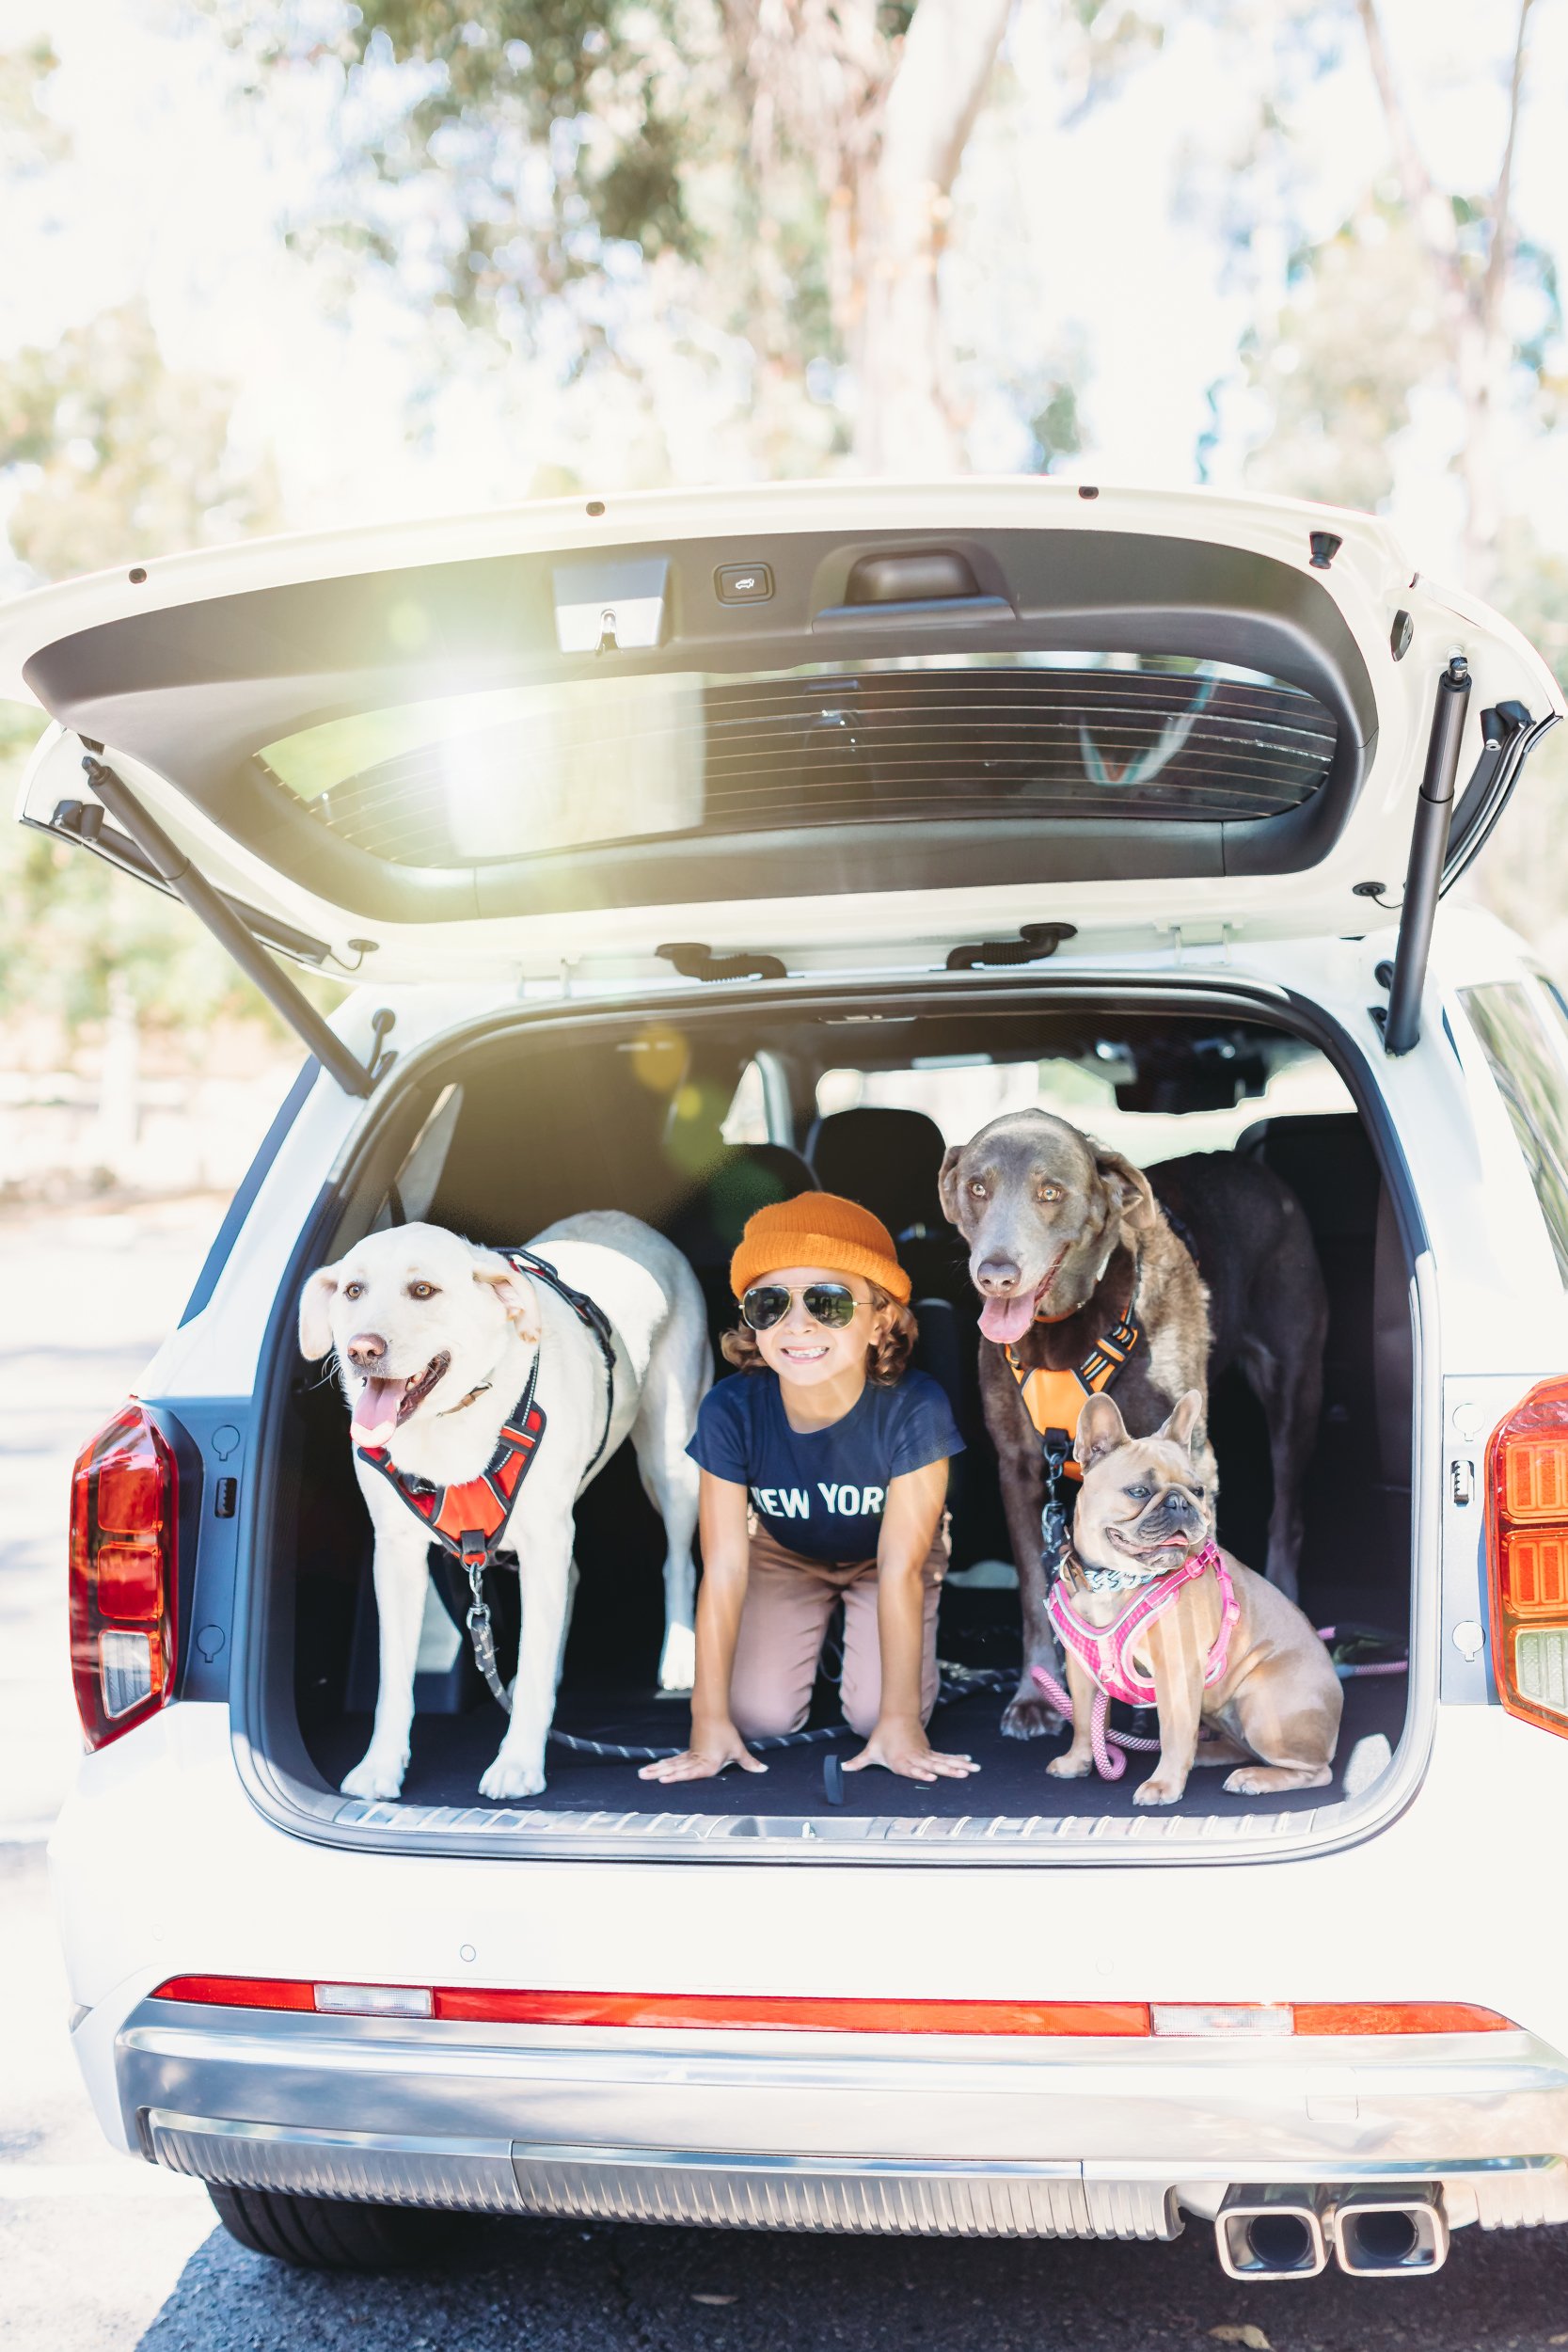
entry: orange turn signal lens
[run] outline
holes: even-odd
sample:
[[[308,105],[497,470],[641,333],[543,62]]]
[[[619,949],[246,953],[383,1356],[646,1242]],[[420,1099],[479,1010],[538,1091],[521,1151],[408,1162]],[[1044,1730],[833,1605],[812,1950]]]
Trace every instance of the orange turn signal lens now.
[[[1498,1695],[1509,1713],[1561,1735],[1568,1734],[1568,1380],[1542,1382],[1498,1424],[1488,1442],[1486,1485],[1488,1571],[1493,1661]]]

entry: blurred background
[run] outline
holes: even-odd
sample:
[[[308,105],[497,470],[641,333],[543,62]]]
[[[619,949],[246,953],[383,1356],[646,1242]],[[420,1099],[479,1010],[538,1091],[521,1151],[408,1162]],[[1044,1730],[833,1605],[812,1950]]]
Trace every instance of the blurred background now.
[[[0,0],[0,592],[241,535],[619,487],[833,473],[1043,472],[1102,481],[1281,490],[1389,514],[1418,567],[1493,598],[1568,670],[1568,372],[1559,274],[1568,243],[1568,4],[1555,0]],[[221,1193],[235,1183],[298,1054],[184,913],[103,866],[0,822],[0,1212]],[[1548,742],[1471,885],[1568,977],[1568,851],[1552,818],[1568,749]],[[8,797],[39,717],[0,704],[0,787]]]

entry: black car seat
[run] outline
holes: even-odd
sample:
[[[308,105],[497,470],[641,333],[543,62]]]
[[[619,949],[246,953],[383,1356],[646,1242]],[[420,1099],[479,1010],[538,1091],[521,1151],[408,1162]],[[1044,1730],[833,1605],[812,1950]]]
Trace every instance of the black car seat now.
[[[946,1145],[940,1127],[924,1112],[893,1106],[863,1106],[818,1118],[809,1138],[812,1162],[821,1185],[869,1207],[888,1226],[910,1279],[919,1328],[914,1364],[938,1381],[947,1394],[969,1452],[954,1461],[949,1486],[956,1565],[1000,1548],[998,1513],[984,1507],[994,1483],[978,1385],[977,1301],[968,1276],[965,1245],[942,1214],[938,1181]]]
[[[1235,1149],[1264,1163],[1291,1186],[1307,1214],[1323,1274],[1330,1310],[1324,1365],[1324,1397],[1318,1454],[1308,1478],[1309,1534],[1314,1492],[1337,1497],[1341,1530],[1358,1518],[1346,1498],[1375,1488],[1385,1508],[1361,1514],[1381,1571],[1389,1558],[1407,1559],[1413,1373],[1407,1272],[1395,1217],[1365,1125],[1356,1113],[1284,1116],[1258,1122],[1243,1133]],[[1391,1581],[1402,1588],[1402,1566]]]
[[[736,1311],[729,1279],[730,1262],[748,1218],[760,1207],[820,1188],[806,1159],[787,1146],[770,1143],[728,1146],[664,1229],[691,1263],[704,1291],[713,1335],[735,1324]]]
[[[889,1227],[918,1297],[941,1297],[967,1305],[970,1293],[962,1243],[942,1214],[938,1181],[945,1146],[941,1128],[924,1112],[889,1106],[866,1106],[827,1115],[816,1120],[807,1150],[819,1184],[870,1208]]]

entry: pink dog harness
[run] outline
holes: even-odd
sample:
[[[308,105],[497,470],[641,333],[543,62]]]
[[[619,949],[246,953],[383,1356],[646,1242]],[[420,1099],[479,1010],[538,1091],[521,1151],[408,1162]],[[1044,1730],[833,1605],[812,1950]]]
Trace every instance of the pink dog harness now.
[[[1156,1697],[1156,1684],[1137,1670],[1131,1654],[1140,1634],[1169,1609],[1183,1587],[1212,1570],[1215,1573],[1222,1605],[1222,1625],[1206,1664],[1204,1689],[1222,1681],[1227,1668],[1230,1639],[1240,1613],[1232,1580],[1216,1547],[1211,1541],[1173,1570],[1148,1582],[1108,1628],[1090,1624],[1073,1608],[1060,1578],[1052,1585],[1046,1612],[1065,1652],[1072,1653],[1106,1696],[1134,1707],[1152,1704]]]

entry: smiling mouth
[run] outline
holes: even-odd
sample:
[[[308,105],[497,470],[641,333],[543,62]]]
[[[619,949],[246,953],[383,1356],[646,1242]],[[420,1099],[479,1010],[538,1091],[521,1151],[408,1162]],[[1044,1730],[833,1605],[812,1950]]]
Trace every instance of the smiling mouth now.
[[[1068,1245],[1062,1244],[1041,1279],[1030,1293],[1018,1293],[1006,1297],[986,1296],[980,1317],[981,1334],[1002,1344],[1012,1344],[1021,1340],[1045,1304],[1068,1252]]]
[[[1185,1554],[1196,1549],[1202,1537],[1175,1531],[1149,1543],[1139,1544],[1114,1524],[1107,1526],[1105,1532],[1108,1539],[1116,1548],[1132,1556],[1139,1558],[1153,1557],[1166,1551],[1178,1550]]]
[[[370,1433],[402,1425],[422,1404],[450,1369],[451,1354],[444,1350],[432,1359],[423,1371],[404,1380],[368,1377],[352,1414],[355,1426]]]

